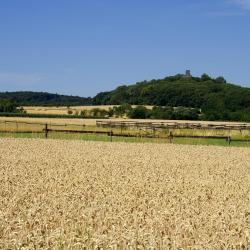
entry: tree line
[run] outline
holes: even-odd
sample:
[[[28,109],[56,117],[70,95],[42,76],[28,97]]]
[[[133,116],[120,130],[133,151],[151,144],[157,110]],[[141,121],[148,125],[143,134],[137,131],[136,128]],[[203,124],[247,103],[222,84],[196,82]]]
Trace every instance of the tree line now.
[[[11,100],[20,106],[72,106],[91,105],[92,103],[92,98],[90,97],[85,98],[83,97],[54,94],[43,92],[42,92],[21,91],[17,92],[4,92],[0,93],[0,100],[2,99],[6,99]]]

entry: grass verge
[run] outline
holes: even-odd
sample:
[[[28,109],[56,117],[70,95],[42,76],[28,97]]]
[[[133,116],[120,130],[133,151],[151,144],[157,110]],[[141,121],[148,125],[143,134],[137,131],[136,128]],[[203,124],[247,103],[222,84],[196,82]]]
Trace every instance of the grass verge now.
[[[111,140],[110,136],[105,135],[93,134],[66,133],[54,132],[50,132],[48,138],[51,139],[78,140],[93,141],[105,141],[110,142]],[[223,139],[199,138],[183,138],[177,137],[173,139],[172,143],[175,144],[201,145],[208,145],[225,146],[229,146],[228,142]],[[119,142],[142,143],[170,143],[168,139],[156,138],[152,138],[130,137],[117,137],[113,136],[112,139],[113,142]],[[43,133],[11,133],[1,132],[0,137],[17,138],[45,138]],[[230,146],[241,147],[250,147],[250,141],[232,141]]]

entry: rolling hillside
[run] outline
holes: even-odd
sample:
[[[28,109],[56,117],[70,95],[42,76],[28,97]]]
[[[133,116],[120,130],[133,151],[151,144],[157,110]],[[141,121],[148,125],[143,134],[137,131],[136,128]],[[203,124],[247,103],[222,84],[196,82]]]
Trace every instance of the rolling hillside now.
[[[93,104],[99,105],[104,104],[113,104],[111,105],[126,103],[140,105],[154,105],[158,106],[183,107],[197,108],[202,110],[203,116],[204,119],[215,120],[238,120],[245,121],[250,120],[250,88],[246,88],[239,86],[227,83],[223,77],[219,77],[214,80],[205,74],[200,77],[186,77],[183,75],[179,75],[157,80],[139,82],[133,85],[126,86],[126,85],[121,86],[112,91],[100,93],[93,98]]]
[[[19,91],[21,92],[4,92],[0,93],[0,100],[3,99],[10,99],[14,101],[17,105],[24,106],[74,106],[87,105],[91,105],[92,100],[90,97],[86,98],[75,96],[70,96],[64,95],[54,94],[43,92]]]

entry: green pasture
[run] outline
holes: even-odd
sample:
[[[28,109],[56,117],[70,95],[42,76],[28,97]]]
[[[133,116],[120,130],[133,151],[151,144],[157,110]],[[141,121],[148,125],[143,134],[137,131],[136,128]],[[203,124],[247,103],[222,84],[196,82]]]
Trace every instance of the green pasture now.
[[[168,138],[145,138],[137,136],[138,137],[126,137],[118,136],[120,137],[112,136],[112,142],[119,142],[142,143],[169,143],[178,144],[201,145],[208,145],[225,146],[229,146],[228,142],[224,139],[204,138],[191,138],[175,137],[171,143]],[[111,137],[107,135],[95,134],[84,134],[76,133],[54,132],[50,132],[48,135],[48,139],[53,139],[74,140],[97,141],[104,141],[109,142],[111,141]],[[0,137],[15,138],[41,138],[41,139],[45,138],[44,133],[38,133],[36,132],[32,133],[28,133],[0,132]],[[232,141],[230,146],[243,147],[250,147],[250,141],[245,141]],[[239,138],[232,138],[235,139]]]

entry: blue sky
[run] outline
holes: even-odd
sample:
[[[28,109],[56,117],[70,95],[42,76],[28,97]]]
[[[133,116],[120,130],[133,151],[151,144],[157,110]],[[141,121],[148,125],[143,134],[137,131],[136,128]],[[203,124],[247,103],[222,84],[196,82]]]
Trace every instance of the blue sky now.
[[[43,91],[84,96],[92,96],[101,91],[110,90],[121,84],[131,84],[138,81],[155,79],[183,72],[190,68],[195,76],[206,72],[213,76],[223,75],[229,81],[250,87],[250,0],[81,0],[0,0],[0,91],[13,91],[22,90]]]

